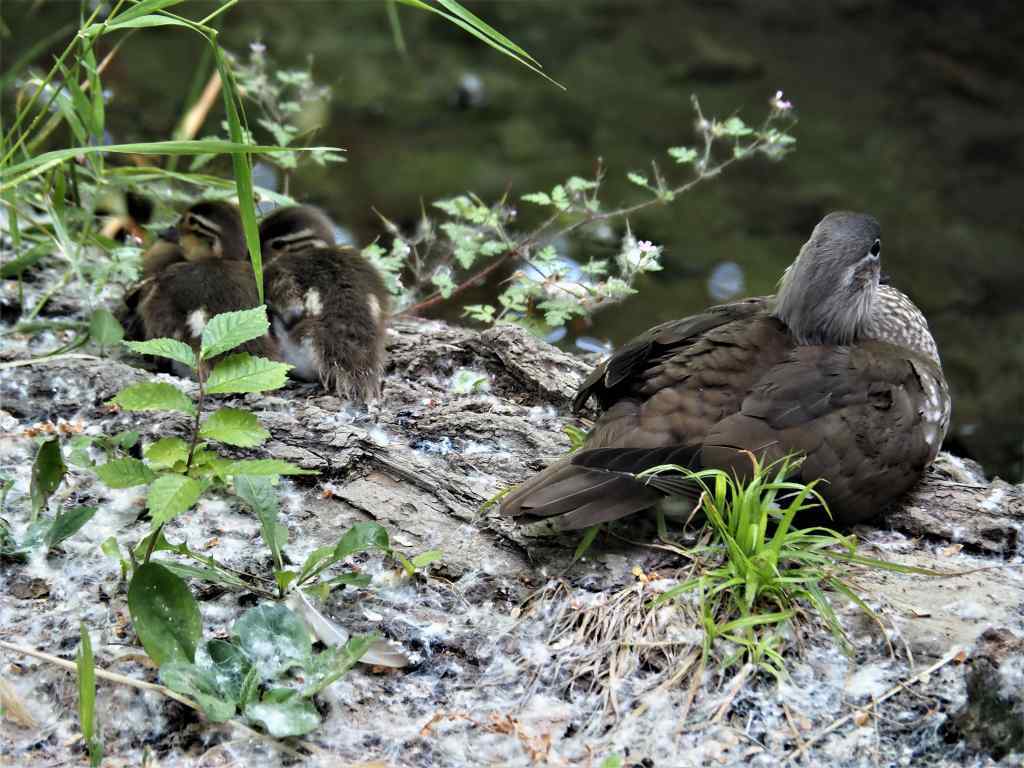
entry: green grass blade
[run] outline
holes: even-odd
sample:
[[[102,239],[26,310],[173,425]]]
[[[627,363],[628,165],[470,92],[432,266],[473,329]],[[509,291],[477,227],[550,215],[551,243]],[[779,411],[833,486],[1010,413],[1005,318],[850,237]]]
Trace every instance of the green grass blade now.
[[[261,153],[274,153],[288,151],[341,151],[332,147],[295,147],[287,148],[275,146],[251,145],[240,142],[210,139],[185,141],[166,141],[75,147],[50,151],[0,170],[0,192],[13,187],[65,161],[79,156],[106,152],[122,154],[161,155],[238,154]]]
[[[258,222],[256,212],[252,176],[251,155],[247,152],[231,154],[237,191],[238,203],[260,302],[264,300],[263,274]],[[222,80],[222,93],[226,111],[230,139],[235,143],[244,144],[246,133],[243,127],[244,114],[241,110],[241,98],[232,73],[220,49],[215,47],[214,51],[216,64]]]
[[[518,62],[562,90],[566,90],[565,86],[556,81],[529,60],[520,55],[514,50],[504,46],[470,23],[457,16],[419,0],[398,0],[404,4],[434,13],[461,28],[494,49]]]

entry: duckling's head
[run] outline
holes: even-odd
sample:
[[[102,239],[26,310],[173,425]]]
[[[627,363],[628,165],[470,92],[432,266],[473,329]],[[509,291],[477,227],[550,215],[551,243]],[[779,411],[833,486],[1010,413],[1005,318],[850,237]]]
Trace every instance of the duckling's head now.
[[[307,205],[278,207],[266,216],[261,223],[260,228],[261,249],[264,260],[268,262],[281,255],[299,253],[315,249],[332,247],[335,243],[334,224],[320,209]]]
[[[241,219],[237,207],[224,201],[202,201],[187,208],[178,223],[178,231],[179,241],[188,261],[199,261],[212,258],[222,258],[232,260],[249,260]]]
[[[796,259],[782,276],[776,299],[775,316],[785,323],[801,344],[848,344],[865,335],[871,326],[879,293],[881,244],[879,222],[869,215],[851,212],[833,212],[824,217],[815,228]]]

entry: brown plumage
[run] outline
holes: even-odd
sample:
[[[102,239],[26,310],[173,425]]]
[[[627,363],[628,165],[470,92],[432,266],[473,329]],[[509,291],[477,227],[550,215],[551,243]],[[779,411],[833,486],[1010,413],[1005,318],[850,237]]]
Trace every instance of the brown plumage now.
[[[532,478],[504,500],[501,510],[552,531],[578,529],[647,509],[668,493],[696,494],[693,485],[665,475],[645,485],[632,474],[665,463],[733,470],[744,476],[751,470],[747,450],[770,462],[792,452],[806,455],[798,475],[804,482],[823,477],[819,487],[838,523],[849,524],[871,518],[911,487],[936,455],[948,425],[950,400],[937,352],[923,316],[903,293],[879,283],[880,244],[878,223],[869,216],[845,212],[829,214],[817,227],[781,280],[779,294],[713,307],[698,315],[658,325],[622,347],[590,374],[573,402],[577,411],[592,396],[603,411],[582,449]]]
[[[260,305],[237,208],[227,203],[204,201],[187,208],[176,227],[164,233],[144,255],[144,280],[125,300],[133,317],[126,325],[128,338],[146,339],[175,338],[199,349],[203,329],[210,318],[217,314],[251,308]],[[252,354],[267,355],[266,338],[249,341],[242,349]]]
[[[334,246],[333,224],[322,212],[309,206],[295,206],[274,210],[261,224],[261,248],[267,257],[266,297],[271,319],[271,335],[276,357],[293,365],[292,375],[305,380],[317,381],[340,396],[363,402],[372,401],[379,396],[383,362],[389,295],[378,271],[357,252],[350,248]]]

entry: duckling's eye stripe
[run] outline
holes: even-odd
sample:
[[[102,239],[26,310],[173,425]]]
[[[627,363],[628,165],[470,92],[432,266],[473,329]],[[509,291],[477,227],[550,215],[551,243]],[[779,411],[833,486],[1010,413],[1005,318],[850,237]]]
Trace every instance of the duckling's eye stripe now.
[[[195,213],[190,213],[186,221],[195,229],[210,235],[218,236],[221,230],[220,226],[211,220]]]

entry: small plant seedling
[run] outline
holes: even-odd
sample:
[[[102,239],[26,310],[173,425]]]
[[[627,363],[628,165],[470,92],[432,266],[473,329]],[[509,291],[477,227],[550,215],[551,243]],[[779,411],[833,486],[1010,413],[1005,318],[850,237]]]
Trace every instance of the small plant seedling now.
[[[96,697],[95,667],[90,635],[83,621],[80,627],[81,642],[77,658],[78,693],[79,697],[78,706],[79,718],[83,740],[89,755],[91,768],[97,768],[102,760],[103,749],[96,719],[95,705]]]

